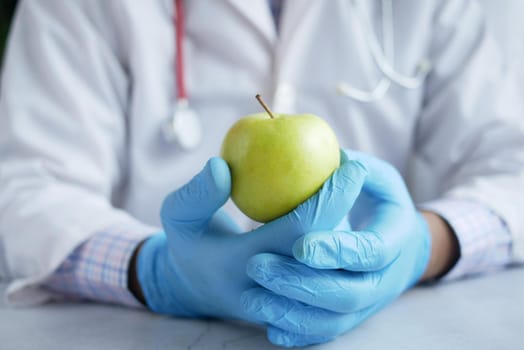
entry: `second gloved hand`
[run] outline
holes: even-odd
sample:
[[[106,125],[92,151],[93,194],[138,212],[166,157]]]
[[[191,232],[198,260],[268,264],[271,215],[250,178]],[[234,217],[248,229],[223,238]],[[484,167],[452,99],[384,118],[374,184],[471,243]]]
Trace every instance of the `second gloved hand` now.
[[[265,288],[255,288],[245,294],[247,311],[256,313],[259,321],[269,323],[268,335],[271,341],[282,346],[302,346],[326,341],[352,329],[400,295],[403,291],[417,283],[428,263],[430,254],[430,233],[424,218],[416,210],[400,174],[388,163],[363,153],[351,152],[348,156],[359,161],[367,168],[369,173],[363,185],[361,194],[351,211],[352,230],[341,231],[325,230],[312,231],[296,240],[293,251],[295,259],[273,254],[260,254],[252,258],[248,266],[248,275]]]

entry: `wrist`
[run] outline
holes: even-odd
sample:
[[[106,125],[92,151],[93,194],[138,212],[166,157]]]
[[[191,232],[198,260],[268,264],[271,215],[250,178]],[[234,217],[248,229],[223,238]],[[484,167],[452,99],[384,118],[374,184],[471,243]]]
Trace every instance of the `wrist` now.
[[[456,263],[458,261],[460,254],[460,247],[456,236],[450,225],[440,216],[432,212],[426,211],[422,211],[421,213],[428,225],[432,241],[430,258],[425,271],[420,280],[422,282],[439,278],[446,274]]]
[[[145,298],[141,287],[139,281],[137,272],[138,270],[137,266],[138,256],[143,245],[145,241],[141,241],[136,247],[130,260],[128,272],[128,289],[138,301],[144,305],[146,305]]]

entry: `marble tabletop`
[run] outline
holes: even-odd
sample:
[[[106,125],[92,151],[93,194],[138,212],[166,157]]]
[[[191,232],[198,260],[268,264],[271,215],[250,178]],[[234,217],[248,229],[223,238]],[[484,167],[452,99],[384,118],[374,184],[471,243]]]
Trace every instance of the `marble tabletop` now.
[[[415,288],[356,329],[330,343],[311,347],[319,350],[354,349],[476,349],[524,349],[524,268],[515,268],[481,277],[462,281]],[[207,349],[277,349],[266,341],[264,329],[237,322],[206,321],[177,319],[154,315],[145,311],[85,303],[54,303],[31,308],[17,309],[0,306],[0,349],[43,349]]]

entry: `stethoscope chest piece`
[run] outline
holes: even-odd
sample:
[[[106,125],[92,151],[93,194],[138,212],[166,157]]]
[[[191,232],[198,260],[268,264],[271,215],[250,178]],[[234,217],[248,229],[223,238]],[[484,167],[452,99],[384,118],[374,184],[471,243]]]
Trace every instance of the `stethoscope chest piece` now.
[[[202,142],[202,126],[199,118],[195,111],[190,108],[186,100],[180,100],[176,103],[173,115],[165,124],[163,129],[166,140],[170,142],[177,142],[184,150],[191,150],[196,148]]]

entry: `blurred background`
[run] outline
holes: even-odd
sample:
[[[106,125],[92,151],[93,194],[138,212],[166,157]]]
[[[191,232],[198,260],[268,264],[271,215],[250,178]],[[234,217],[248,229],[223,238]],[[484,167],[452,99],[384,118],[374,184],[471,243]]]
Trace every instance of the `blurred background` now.
[[[0,0],[0,64],[2,59],[5,46],[5,42],[7,37],[10,22],[15,8],[16,0]]]

